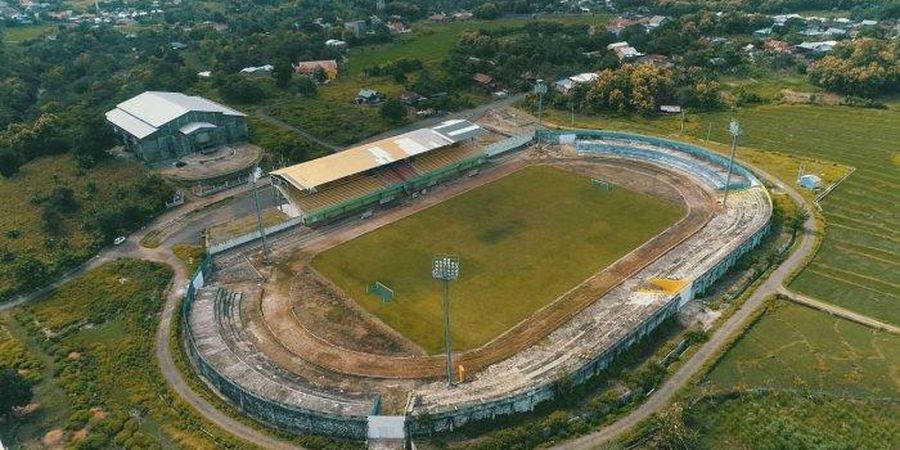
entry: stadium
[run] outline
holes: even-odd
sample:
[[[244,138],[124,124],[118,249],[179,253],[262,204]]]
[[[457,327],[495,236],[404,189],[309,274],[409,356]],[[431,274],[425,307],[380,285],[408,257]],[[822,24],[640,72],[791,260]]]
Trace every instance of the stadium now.
[[[454,430],[465,424],[528,411],[553,397],[560,382],[581,384],[604,369],[620,354],[709,288],[744,254],[756,246],[768,230],[773,207],[767,190],[749,170],[717,154],[691,144],[654,137],[600,130],[506,129],[485,121],[450,120],[272,172],[273,182],[283,198],[289,220],[266,229],[268,253],[260,257],[259,233],[216,245],[193,278],[183,304],[183,340],[193,366],[205,382],[244,413],[277,428],[391,445],[418,436]],[[449,277],[434,264],[452,254],[455,272]],[[452,364],[444,352],[447,339],[452,343]],[[449,292],[449,316],[442,313]]]

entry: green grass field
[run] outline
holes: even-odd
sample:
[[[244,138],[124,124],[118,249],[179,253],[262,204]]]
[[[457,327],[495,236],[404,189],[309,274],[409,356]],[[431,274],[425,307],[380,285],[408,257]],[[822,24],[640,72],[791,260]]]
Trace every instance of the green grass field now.
[[[805,390],[849,397],[900,397],[900,336],[882,332],[793,303],[778,300],[763,316],[716,365],[704,384],[716,391],[760,388]]]
[[[31,26],[8,27],[3,30],[3,42],[7,44],[17,44],[32,39],[39,38],[45,35],[51,34],[57,27],[54,25],[29,25]]]
[[[816,258],[790,286],[806,294],[894,324],[900,324],[900,236],[900,148],[900,113],[896,106],[885,110],[844,107],[768,105],[726,112],[689,115],[685,134],[696,139],[705,139],[710,130],[711,148],[722,151],[730,140],[726,130],[731,117],[739,120],[744,131],[739,144],[750,148],[738,149],[738,157],[756,163],[788,183],[795,183],[798,163],[803,162],[808,171],[823,175],[826,180],[844,170],[833,166],[832,162],[858,169],[821,203],[828,226],[824,243]],[[653,119],[606,119],[593,116],[576,116],[575,126],[613,128],[678,137],[680,121],[672,117]],[[560,125],[569,125],[569,115],[555,110],[547,115]],[[779,158],[769,151],[787,155],[790,159]],[[809,159],[821,161],[811,164]]]
[[[442,350],[440,285],[430,275],[431,257],[436,254],[451,253],[460,255],[461,278],[451,286],[454,348],[462,350],[482,345],[671,225],[685,212],[681,206],[617,187],[611,192],[592,187],[589,178],[549,166],[537,166],[527,168],[317,255],[313,262],[314,267],[341,287],[363,307],[431,353]],[[395,301],[386,304],[366,293],[366,288],[377,279],[395,290]]]

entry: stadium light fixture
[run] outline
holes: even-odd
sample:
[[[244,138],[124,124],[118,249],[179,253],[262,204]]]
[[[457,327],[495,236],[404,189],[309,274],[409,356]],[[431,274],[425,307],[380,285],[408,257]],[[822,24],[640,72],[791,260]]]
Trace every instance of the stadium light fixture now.
[[[460,270],[459,267],[459,257],[451,255],[438,255],[433,258],[432,265],[432,275],[434,279],[440,280],[443,284],[443,303],[444,325],[444,333],[447,364],[447,376],[448,384],[452,386],[453,382],[453,375],[452,352],[450,332],[449,291],[449,282],[458,279]]]
[[[732,136],[732,142],[728,168],[725,185],[725,192],[722,206],[727,208],[727,201],[730,184],[730,179],[732,174],[736,148],[737,137],[743,133],[739,124],[736,120],[732,119],[729,124],[728,131]]]

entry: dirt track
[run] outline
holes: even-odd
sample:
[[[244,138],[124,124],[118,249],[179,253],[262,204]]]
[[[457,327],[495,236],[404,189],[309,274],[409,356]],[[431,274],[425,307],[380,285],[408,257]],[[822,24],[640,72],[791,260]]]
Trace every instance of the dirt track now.
[[[608,267],[585,281],[482,347],[455,355],[455,363],[463,365],[470,372],[481,370],[535,344],[613,288],[701,229],[713,215],[714,207],[711,197],[693,183],[654,166],[622,160],[593,158],[565,160],[559,164],[573,170],[598,176],[631,189],[673,199],[679,195],[689,210],[680,221]],[[315,334],[298,319],[292,306],[297,289],[296,279],[286,280],[305,268],[305,258],[298,258],[288,272],[275,273],[261,304],[261,324],[270,331],[259,337],[258,345],[265,354],[279,353],[285,350],[312,364],[331,371],[367,377],[395,379],[430,379],[446,374],[445,357],[437,355],[390,356],[355,351]],[[319,242],[311,242],[301,252],[307,256],[370,230],[371,225],[364,230],[351,229],[324,238]],[[513,170],[520,168],[522,164],[511,164],[508,169],[502,167],[472,186],[461,186],[431,197],[428,203],[435,204],[459,193],[500,177]],[[398,216],[405,216],[415,211],[398,211]],[[400,217],[391,217],[377,227],[393,221]]]

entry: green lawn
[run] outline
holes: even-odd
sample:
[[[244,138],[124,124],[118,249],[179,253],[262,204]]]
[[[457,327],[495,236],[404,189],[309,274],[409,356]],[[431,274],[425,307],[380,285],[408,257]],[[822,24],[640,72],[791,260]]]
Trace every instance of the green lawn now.
[[[313,262],[314,267],[335,282],[367,310],[433,354],[442,349],[440,286],[430,275],[431,257],[436,254],[451,253],[460,255],[461,278],[451,286],[454,348],[464,350],[484,344],[577,284],[640,245],[675,222],[684,212],[681,206],[617,187],[611,192],[592,187],[589,178],[549,166],[537,166],[527,168],[317,255]],[[395,290],[395,301],[383,305],[376,297],[366,294],[366,287],[378,279]]]
[[[689,115],[685,133],[691,138],[706,139],[708,132],[712,141],[711,148],[723,151],[730,140],[726,130],[728,121],[736,117],[744,130],[739,144],[750,148],[738,149],[738,157],[756,163],[788,183],[795,183],[798,163],[803,163],[808,171],[832,178],[843,169],[834,167],[832,162],[858,169],[842,185],[822,202],[827,225],[826,239],[816,257],[790,287],[809,295],[894,324],[900,324],[900,215],[900,114],[896,107],[882,110],[845,107],[767,105],[728,112]],[[576,116],[575,126],[612,128],[679,137],[680,121],[676,117],[623,119]],[[570,123],[568,114],[552,110],[548,115],[549,119],[567,127]],[[769,151],[787,155],[790,159],[778,158]]]
[[[16,44],[24,41],[41,37],[50,33],[57,28],[55,25],[31,25],[29,26],[8,27],[3,29],[3,42],[9,44]]]
[[[762,388],[807,390],[851,397],[892,397],[900,399],[900,336],[882,332],[793,303],[779,300],[763,316],[716,365],[703,384],[717,391]]]

